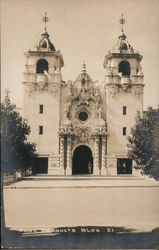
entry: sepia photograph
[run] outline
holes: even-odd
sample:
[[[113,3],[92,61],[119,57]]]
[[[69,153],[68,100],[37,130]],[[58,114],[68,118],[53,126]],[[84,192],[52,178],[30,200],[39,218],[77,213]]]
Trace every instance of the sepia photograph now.
[[[10,249],[159,249],[159,0],[13,0],[1,0],[1,248]]]

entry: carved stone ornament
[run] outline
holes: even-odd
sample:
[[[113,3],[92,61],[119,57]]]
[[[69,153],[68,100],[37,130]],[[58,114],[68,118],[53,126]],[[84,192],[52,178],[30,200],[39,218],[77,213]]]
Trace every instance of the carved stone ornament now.
[[[47,80],[47,76],[44,74],[37,74],[36,83],[39,83],[37,84],[41,83],[46,84]]]
[[[32,83],[29,82],[25,84],[25,88],[27,93],[32,93],[35,89],[35,84],[31,82]]]
[[[107,64],[107,69],[106,67],[107,71],[106,76],[113,76],[113,71],[110,63],[110,59]]]
[[[97,135],[107,135],[107,130],[106,123],[105,125],[98,127],[96,127],[94,133]]]
[[[109,91],[110,95],[114,98],[115,96],[118,92],[118,86],[114,85],[110,86],[109,87]]]
[[[131,79],[131,83],[133,84],[137,83],[137,77],[136,76],[132,76]]]
[[[138,74],[136,75],[140,76],[143,76],[143,73],[141,64],[139,62],[138,69]]]
[[[56,95],[57,91],[57,87],[51,84],[49,84],[48,89],[49,93],[51,93],[54,97]]]
[[[36,89],[39,91],[43,91],[45,86],[45,83],[41,82],[40,82],[36,85]]]
[[[76,127],[73,132],[76,138],[76,141],[84,143],[89,142],[89,141],[91,137],[91,128],[87,127]]]
[[[59,130],[59,134],[62,135],[72,135],[72,125],[70,120],[68,119],[64,121],[61,125]]]
[[[90,103],[91,100],[95,102],[96,107],[94,108],[98,111],[102,103],[102,99],[100,95],[99,89],[98,88],[84,89],[85,88],[76,89],[72,87],[72,84],[70,84],[69,87],[68,95],[66,100],[65,107],[65,117],[66,117],[70,118],[70,114],[72,106],[74,105],[78,108],[82,106],[84,106],[89,107]]]
[[[127,91],[129,87],[129,84],[123,84],[121,85],[124,92],[128,92]]]
[[[142,91],[141,87],[135,87],[135,91],[134,92],[137,98],[139,98],[142,93]]]

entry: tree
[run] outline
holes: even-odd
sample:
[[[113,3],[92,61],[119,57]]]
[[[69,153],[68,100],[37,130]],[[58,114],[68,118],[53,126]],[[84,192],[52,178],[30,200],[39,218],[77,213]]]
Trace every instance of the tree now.
[[[151,177],[155,178],[156,180],[159,179],[159,110],[155,110],[151,109],[152,110],[147,111],[143,114],[143,118],[138,112],[136,119],[136,123],[134,126],[131,130],[131,134],[128,138],[128,155],[133,159],[136,164],[136,168],[141,170],[141,173],[144,174],[148,175]]]
[[[30,129],[25,120],[23,120],[19,113],[15,111],[15,105],[11,104],[8,92],[7,90],[4,100],[1,104],[1,155],[2,171],[6,173],[12,173],[16,170],[25,170],[31,166],[32,159],[36,157],[35,150],[35,145],[34,143],[30,143],[27,141],[27,137],[30,133]]]

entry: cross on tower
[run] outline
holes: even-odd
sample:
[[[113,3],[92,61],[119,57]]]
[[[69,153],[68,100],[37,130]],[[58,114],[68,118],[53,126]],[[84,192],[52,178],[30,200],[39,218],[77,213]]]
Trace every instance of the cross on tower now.
[[[46,14],[48,13],[46,12],[45,11],[45,15],[42,19],[45,24],[45,33],[47,31],[46,27],[46,23],[50,20],[49,19]]]
[[[125,25],[125,20],[123,16],[123,13],[122,16],[120,20],[119,21],[121,25],[121,29],[122,33],[124,32],[123,27],[124,23]]]

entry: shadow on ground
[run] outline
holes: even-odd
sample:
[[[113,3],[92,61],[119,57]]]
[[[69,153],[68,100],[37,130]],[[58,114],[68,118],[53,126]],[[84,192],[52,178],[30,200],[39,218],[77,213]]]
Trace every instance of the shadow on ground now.
[[[35,233],[26,234],[15,231],[7,230],[9,229],[2,230],[2,247],[5,248],[13,247],[22,248],[52,248],[61,249],[59,248],[68,249],[91,249],[89,248],[98,249],[106,248],[109,249],[159,249],[159,227],[150,232],[136,233],[133,229],[119,228],[114,228],[114,232],[106,232],[105,228],[100,227],[101,231],[100,232],[87,232],[81,233],[79,227],[75,227],[77,233],[53,233],[49,235],[42,233],[44,234],[37,233],[41,230],[39,230]]]

